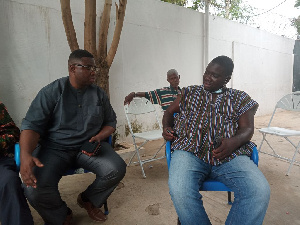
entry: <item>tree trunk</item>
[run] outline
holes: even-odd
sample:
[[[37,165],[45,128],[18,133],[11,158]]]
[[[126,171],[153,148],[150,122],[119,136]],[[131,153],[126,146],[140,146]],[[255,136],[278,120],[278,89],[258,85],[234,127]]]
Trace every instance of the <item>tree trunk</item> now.
[[[109,70],[111,66],[117,50],[119,42],[123,24],[124,19],[127,0],[119,0],[119,7],[116,3],[116,24],[113,39],[108,54],[107,53],[107,40],[108,32],[110,21],[110,17],[112,2],[112,0],[105,0],[104,8],[100,23],[99,41],[98,52],[96,46],[96,0],[85,0],[85,13],[84,36],[84,49],[85,49],[94,55],[96,66],[100,68],[100,71],[97,75],[97,85],[104,89],[109,97]],[[70,5],[70,0],[61,0],[60,3],[61,3],[62,17],[68,42],[70,47],[71,51],[73,51],[79,48],[73,23]]]
[[[106,54],[107,50],[107,37],[109,22],[110,13],[112,1],[110,0],[106,0],[105,3],[103,15],[101,21],[100,33],[99,38],[99,46],[98,51],[99,57],[96,64],[100,67],[100,72],[99,76],[97,80],[97,85],[103,88],[109,96],[109,77],[108,73],[111,66],[117,50],[119,42],[125,15],[127,0],[119,0],[119,8],[116,3],[116,24],[113,38],[111,46],[108,54]]]
[[[73,51],[79,49],[78,43],[77,41],[76,34],[72,20],[72,16],[70,6],[70,0],[61,0],[60,2],[61,4],[62,18],[65,29],[65,31],[67,38],[69,46],[72,52]]]
[[[85,14],[84,33],[84,49],[88,51],[94,55],[94,57],[97,57],[96,52],[96,0],[85,0]]]

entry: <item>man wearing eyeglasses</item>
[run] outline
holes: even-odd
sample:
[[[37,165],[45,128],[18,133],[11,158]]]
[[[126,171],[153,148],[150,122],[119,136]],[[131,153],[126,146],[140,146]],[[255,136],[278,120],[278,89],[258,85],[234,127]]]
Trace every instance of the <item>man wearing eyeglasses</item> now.
[[[58,188],[58,183],[64,173],[70,168],[81,167],[96,174],[96,179],[86,190],[78,195],[77,201],[80,207],[85,208],[91,219],[97,222],[104,222],[107,218],[100,209],[104,203],[125,175],[126,165],[122,158],[115,152],[109,144],[103,141],[115,131],[116,125],[116,115],[105,92],[94,84],[96,77],[97,68],[92,54],[85,50],[76,50],[69,55],[68,66],[69,76],[61,78],[42,88],[32,103],[22,123],[20,143],[21,149],[21,166],[20,173],[25,187],[25,194],[32,206],[36,209],[47,225],[71,224],[72,212],[61,198]],[[97,142],[102,143],[98,155],[91,156],[80,151],[82,145],[88,141],[92,143]],[[40,147],[36,148],[39,143]]]
[[[132,101],[134,97],[144,97],[151,101],[153,104],[157,104],[161,105],[162,109],[165,111],[172,102],[176,99],[178,94],[180,94],[180,90],[181,90],[179,86],[180,75],[178,75],[178,72],[174,69],[170,69],[167,73],[167,80],[170,84],[170,86],[168,87],[164,87],[153,91],[145,92],[132,92],[126,96],[124,101],[124,105],[128,104]]]

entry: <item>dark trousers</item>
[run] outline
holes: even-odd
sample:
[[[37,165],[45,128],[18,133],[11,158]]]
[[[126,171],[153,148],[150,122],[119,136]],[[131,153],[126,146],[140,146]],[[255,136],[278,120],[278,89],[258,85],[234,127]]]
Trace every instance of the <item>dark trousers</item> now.
[[[0,220],[2,225],[33,225],[33,219],[31,215],[31,212],[28,205],[24,195],[24,192],[21,186],[21,181],[18,172],[16,171],[16,167],[15,162],[13,158],[6,157],[2,157],[0,160]]]
[[[80,167],[88,170],[96,175],[95,181],[87,187],[87,188],[83,193],[95,207],[101,207],[106,200],[124,177],[126,172],[126,164],[122,158],[118,155],[108,143],[104,142],[102,143],[99,155],[92,157],[90,157],[82,153],[77,150],[73,151],[60,149],[54,146],[42,146],[36,153],[36,157],[45,165],[42,168],[34,167],[34,173],[37,179],[37,188],[25,188],[25,194],[32,206],[36,209],[47,225],[59,225],[63,223],[67,215],[67,205],[61,198],[58,188],[59,181],[68,169],[76,167]]]

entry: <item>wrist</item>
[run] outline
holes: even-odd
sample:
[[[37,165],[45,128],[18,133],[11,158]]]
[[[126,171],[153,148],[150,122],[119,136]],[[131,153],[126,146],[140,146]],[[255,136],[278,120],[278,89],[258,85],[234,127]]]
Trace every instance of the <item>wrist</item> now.
[[[134,98],[135,96],[136,98],[136,93],[134,92],[132,92]]]

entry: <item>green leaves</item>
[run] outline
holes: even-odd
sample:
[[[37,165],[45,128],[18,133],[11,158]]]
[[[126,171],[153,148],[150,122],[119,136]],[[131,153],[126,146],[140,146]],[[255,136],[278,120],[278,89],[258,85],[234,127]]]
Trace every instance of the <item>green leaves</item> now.
[[[251,15],[252,17],[254,13],[254,8],[249,5],[244,4],[242,0],[211,0],[209,1],[210,7],[210,14],[226,18],[230,20],[238,21],[238,22],[247,24],[251,19]],[[205,0],[194,0],[193,3],[192,9],[200,11],[205,9]]]
[[[187,0],[162,0],[160,1],[167,2],[181,6],[185,6],[187,2]]]

